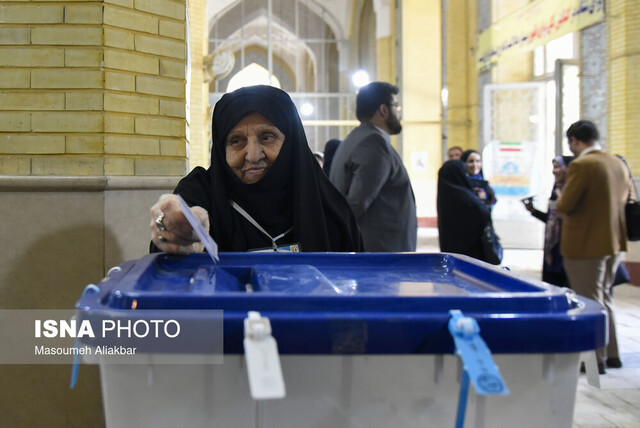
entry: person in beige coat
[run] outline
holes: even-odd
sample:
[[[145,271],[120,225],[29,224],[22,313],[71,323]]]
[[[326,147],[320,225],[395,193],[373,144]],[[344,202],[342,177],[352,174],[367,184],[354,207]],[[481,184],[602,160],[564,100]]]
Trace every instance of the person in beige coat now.
[[[617,343],[612,297],[610,291],[621,256],[621,252],[627,251],[626,225],[624,209],[630,185],[626,167],[619,158],[603,151],[598,142],[599,134],[595,125],[590,121],[582,120],[571,125],[566,132],[569,148],[576,158],[569,166],[565,187],[557,203],[557,210],[564,216],[561,239],[561,252],[571,288],[579,294],[599,302],[605,306],[609,316],[609,344],[596,351],[600,374],[605,374],[605,365],[610,368],[618,368],[622,366]]]

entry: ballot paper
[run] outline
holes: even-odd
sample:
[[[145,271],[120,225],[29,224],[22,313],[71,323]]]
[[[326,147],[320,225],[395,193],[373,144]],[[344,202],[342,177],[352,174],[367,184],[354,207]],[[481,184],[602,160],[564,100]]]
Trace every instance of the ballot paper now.
[[[188,205],[180,195],[177,195],[181,210],[192,227],[199,239],[204,245],[207,252],[215,264],[219,261],[218,252],[218,246],[217,244],[205,229]]]

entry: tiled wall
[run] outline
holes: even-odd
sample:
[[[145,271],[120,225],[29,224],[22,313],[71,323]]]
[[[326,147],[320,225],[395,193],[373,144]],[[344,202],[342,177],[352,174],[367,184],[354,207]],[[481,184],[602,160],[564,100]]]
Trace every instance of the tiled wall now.
[[[640,56],[638,52],[638,41],[640,37],[640,9],[636,0],[612,0],[607,2],[608,58],[609,87],[610,95],[607,107],[609,111],[609,137],[610,147],[613,152],[624,154],[629,162],[634,173],[640,176],[640,145],[636,142],[640,133],[640,120],[638,120],[640,113]]]
[[[459,146],[465,149],[478,147],[478,109],[477,86],[478,74],[476,70],[474,50],[476,41],[476,33],[477,9],[464,0],[452,0],[447,2],[446,49],[446,68],[448,95],[447,122],[447,139],[448,147]]]
[[[184,0],[107,0],[48,4],[0,1],[0,111],[0,175],[62,175],[85,176],[121,175],[183,175],[187,170],[186,67],[186,5]]]
[[[190,86],[188,120],[188,128],[189,152],[187,156],[189,160],[189,169],[199,166],[207,167],[210,163],[209,146],[211,119],[207,107],[209,101],[208,97],[209,85],[204,83],[205,79],[204,59],[208,52],[208,31],[206,5],[206,0],[189,1],[188,6],[190,58]]]

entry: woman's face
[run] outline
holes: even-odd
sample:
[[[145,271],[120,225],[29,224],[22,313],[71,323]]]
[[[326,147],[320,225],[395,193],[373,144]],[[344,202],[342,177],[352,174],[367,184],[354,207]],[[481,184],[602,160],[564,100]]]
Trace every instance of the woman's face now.
[[[477,153],[471,153],[468,157],[466,163],[467,163],[468,173],[470,176],[479,174],[482,168],[481,156]]]
[[[286,136],[272,123],[259,113],[251,113],[238,122],[228,133],[225,144],[226,152],[226,161],[236,176],[244,183],[251,184],[258,182],[267,172],[278,156]]]
[[[564,182],[567,172],[566,167],[562,166],[559,162],[555,161],[553,161],[553,170],[552,170],[555,177],[555,181],[558,182]]]

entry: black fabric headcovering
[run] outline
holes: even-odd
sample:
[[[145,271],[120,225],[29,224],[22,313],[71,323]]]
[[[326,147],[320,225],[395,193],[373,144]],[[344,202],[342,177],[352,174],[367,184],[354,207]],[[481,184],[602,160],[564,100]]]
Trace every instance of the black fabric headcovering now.
[[[295,105],[287,93],[274,87],[261,85],[242,88],[224,95],[215,106],[212,121],[212,142],[211,167],[206,171],[201,169],[192,173],[193,178],[182,183],[177,190],[190,194],[192,203],[205,207],[210,214],[211,235],[217,241],[221,251],[241,251],[270,246],[270,241],[260,232],[232,209],[228,201],[233,200],[241,206],[264,228],[274,237],[293,226],[293,231],[278,243],[300,243],[303,251],[361,251],[361,240],[355,219],[345,199],[324,174],[309,148],[303,126]],[[239,121],[250,113],[259,113],[270,121],[286,136],[278,157],[261,180],[253,184],[243,183],[233,172],[226,161],[226,138],[229,132]],[[204,198],[198,194],[201,187],[207,187],[212,196]],[[204,182],[208,174],[210,183]]]

